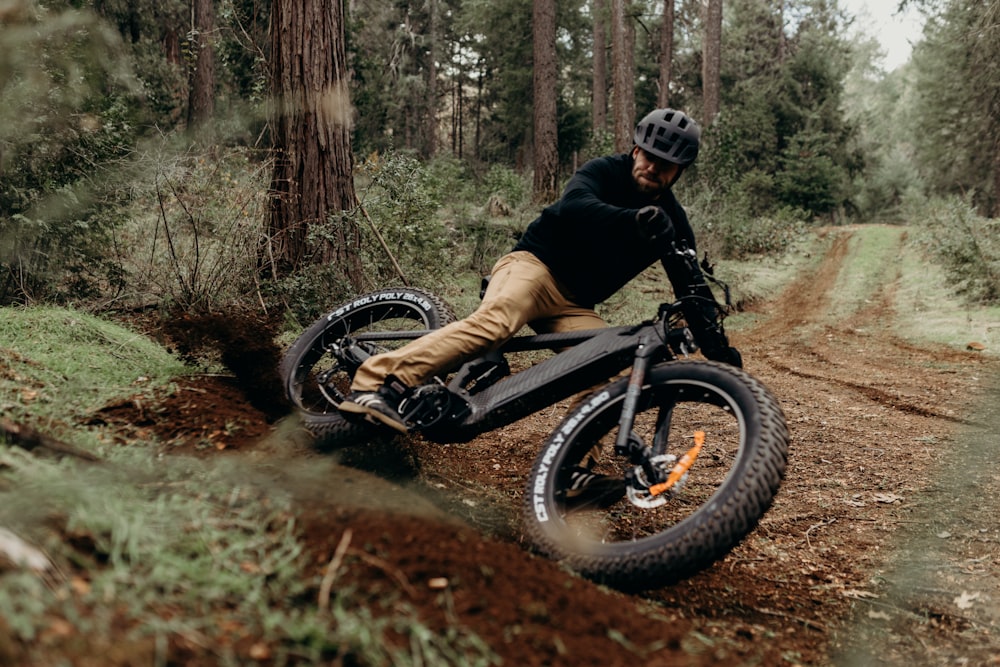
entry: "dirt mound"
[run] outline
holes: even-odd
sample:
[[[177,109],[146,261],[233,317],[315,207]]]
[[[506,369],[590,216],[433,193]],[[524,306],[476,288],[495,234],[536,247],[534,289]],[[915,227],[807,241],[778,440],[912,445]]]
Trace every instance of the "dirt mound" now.
[[[112,425],[122,441],[148,439],[152,436],[165,443],[168,450],[187,453],[206,453],[211,451],[244,450],[254,446],[272,431],[274,416],[257,407],[259,399],[255,401],[236,377],[217,375],[193,375],[177,379],[171,388],[161,391],[159,396],[151,401],[144,397],[133,397],[105,406],[86,421],[87,425]]]
[[[278,322],[255,313],[210,313],[200,314],[181,313],[165,318],[160,329],[162,336],[172,343],[179,356],[195,364],[216,359],[237,378],[243,397],[272,420],[288,414],[290,407],[285,398],[278,372],[282,351],[275,342]]]

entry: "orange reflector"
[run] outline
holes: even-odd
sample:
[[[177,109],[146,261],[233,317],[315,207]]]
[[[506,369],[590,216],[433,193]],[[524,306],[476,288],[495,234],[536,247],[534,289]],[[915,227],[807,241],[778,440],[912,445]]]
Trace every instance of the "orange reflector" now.
[[[673,487],[687,471],[691,468],[703,445],[705,440],[705,432],[699,430],[694,433],[694,445],[689,451],[685,453],[672,469],[666,481],[660,484],[650,487],[650,495],[655,496],[661,494]]]

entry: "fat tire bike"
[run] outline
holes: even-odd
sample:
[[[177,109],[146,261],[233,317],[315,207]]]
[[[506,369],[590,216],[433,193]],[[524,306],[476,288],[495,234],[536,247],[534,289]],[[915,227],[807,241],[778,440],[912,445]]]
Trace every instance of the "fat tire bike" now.
[[[568,398],[578,398],[541,447],[525,485],[521,513],[526,536],[536,551],[599,583],[627,591],[656,589],[690,576],[725,556],[751,533],[774,500],[786,468],[789,435],[783,412],[768,388],[742,369],[692,356],[698,348],[684,318],[684,299],[660,305],[656,316],[638,324],[572,332],[515,336],[499,349],[411,390],[398,409],[412,432],[436,443],[459,443],[507,425]],[[328,448],[371,441],[373,426],[346,420],[336,407],[346,397],[353,374],[368,356],[406,343],[454,320],[453,312],[442,299],[423,289],[404,287],[369,292],[339,306],[305,329],[284,355],[280,368],[285,390],[312,436]],[[512,374],[508,360],[509,355],[540,350],[557,352]],[[606,489],[604,495],[575,494],[580,475],[600,475]],[[698,262],[690,250],[685,261]]]

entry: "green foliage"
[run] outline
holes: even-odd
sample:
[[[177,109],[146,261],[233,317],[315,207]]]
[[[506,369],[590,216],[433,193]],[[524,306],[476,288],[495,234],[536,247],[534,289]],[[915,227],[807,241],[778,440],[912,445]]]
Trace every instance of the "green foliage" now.
[[[838,19],[824,6],[808,2],[797,3],[804,16],[797,24],[795,35],[787,36],[781,48],[778,8],[744,0],[731,4],[737,16],[745,16],[745,22],[734,22],[724,41],[723,74],[725,81],[723,110],[705,136],[705,151],[699,158],[699,172],[712,188],[734,192],[739,199],[747,190],[745,180],[750,173],[754,183],[763,184],[762,175],[770,179],[774,194],[753,202],[754,209],[765,213],[766,207],[803,209],[813,215],[826,215],[844,206],[848,199],[851,174],[860,167],[859,156],[851,149],[855,128],[845,122],[840,108],[843,97],[842,79],[849,66],[846,45],[833,34]],[[774,59],[782,47],[787,51],[784,59]],[[797,8],[783,5],[785,13]]]
[[[433,290],[446,283],[455,265],[455,249],[451,231],[436,214],[444,201],[452,197],[458,199],[466,185],[458,163],[446,160],[427,166],[412,155],[391,150],[372,154],[355,169],[360,206],[331,217],[332,228],[325,231],[317,225],[311,234],[334,233],[339,220],[352,220],[362,233],[362,263],[365,268],[368,287],[374,289],[406,282]],[[299,321],[310,321],[333,304],[353,296],[353,289],[338,276],[335,267],[310,266],[282,281],[276,288]]]
[[[93,294],[96,283],[118,285],[120,279],[100,254],[107,248],[108,233],[117,217],[114,209],[120,202],[120,191],[99,176],[130,151],[136,136],[133,92],[137,89],[121,59],[121,45],[115,33],[88,11],[48,12],[25,0],[17,3],[19,10],[10,9],[0,36],[0,88],[4,97],[0,118],[0,304],[21,303],[37,299],[63,301]]]
[[[486,174],[483,179],[481,190],[489,197],[498,196],[506,203],[515,208],[527,204],[530,193],[530,188],[524,177],[518,174],[510,168],[499,165],[493,165]]]
[[[788,251],[792,245],[801,239],[807,228],[808,213],[791,207],[776,207],[769,202],[762,205],[761,199],[774,189],[769,176],[758,172],[752,172],[733,190],[725,194],[701,189],[686,203],[698,238],[699,250],[708,252],[714,258],[743,259],[756,256],[776,256]]]
[[[981,213],[994,216],[1000,213],[1000,194],[996,191],[1000,178],[1000,162],[995,158],[1000,152],[1000,31],[997,27],[1000,16],[1000,1],[949,0],[938,17],[932,17],[925,26],[924,40],[915,48],[913,53],[915,100],[907,106],[917,165],[932,194],[960,196],[974,191],[974,202]]]
[[[825,133],[803,133],[795,136],[781,154],[781,169],[775,176],[778,199],[783,203],[819,214],[829,213],[847,198],[847,175],[834,161],[831,155],[833,146]]]
[[[448,193],[448,179],[434,179],[415,157],[390,151],[371,158],[358,166],[359,180],[368,183],[359,194],[362,206],[371,220],[371,225],[361,225],[365,232],[366,267],[373,269],[373,283],[380,285],[387,281],[391,282],[387,253],[396,259],[407,277],[416,283],[432,285],[438,284],[448,269],[448,252],[451,245],[446,231],[434,215]],[[375,240],[377,231],[386,246]]]
[[[964,296],[971,302],[979,304],[1000,304],[1000,222],[977,215],[973,204],[974,196],[970,195],[964,198],[950,198],[911,202],[912,211],[908,218],[919,222],[921,232],[919,237],[922,244],[935,259],[942,264],[951,283],[956,291]]]

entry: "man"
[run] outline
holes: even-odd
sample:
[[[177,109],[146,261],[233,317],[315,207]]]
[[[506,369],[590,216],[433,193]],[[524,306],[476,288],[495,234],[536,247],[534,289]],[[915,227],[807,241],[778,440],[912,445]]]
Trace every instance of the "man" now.
[[[548,207],[528,227],[514,249],[495,264],[480,306],[472,315],[434,331],[397,350],[373,356],[360,367],[353,381],[350,396],[338,407],[348,418],[360,418],[406,433],[408,428],[396,410],[409,389],[501,345],[527,324],[538,333],[561,332],[607,326],[593,308],[655,262],[661,260],[677,296],[696,294],[708,297],[711,309],[685,311],[686,319],[706,357],[740,365],[739,352],[730,347],[715,312],[713,295],[700,272],[695,275],[663,253],[663,242],[671,239],[695,249],[694,233],[671,187],[697,156],[701,132],[697,123],[683,112],[671,109],[657,109],[645,116],[636,128],[632,152],[590,160],[572,177],[559,201]]]

